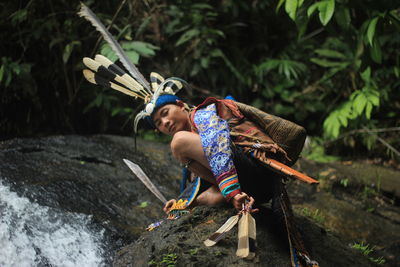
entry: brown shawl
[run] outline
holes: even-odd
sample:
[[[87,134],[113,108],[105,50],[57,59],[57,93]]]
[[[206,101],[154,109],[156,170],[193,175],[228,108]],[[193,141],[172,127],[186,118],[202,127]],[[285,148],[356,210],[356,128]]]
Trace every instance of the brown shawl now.
[[[253,151],[255,158],[272,157],[290,166],[296,162],[303,147],[306,135],[305,129],[299,125],[276,116],[271,115],[251,106],[230,100],[221,100],[211,97],[209,97],[192,112],[191,117],[192,126],[194,123],[194,115],[197,110],[212,103],[216,103],[218,115],[222,118],[228,121],[230,128],[230,133],[234,144],[243,147],[245,152]]]

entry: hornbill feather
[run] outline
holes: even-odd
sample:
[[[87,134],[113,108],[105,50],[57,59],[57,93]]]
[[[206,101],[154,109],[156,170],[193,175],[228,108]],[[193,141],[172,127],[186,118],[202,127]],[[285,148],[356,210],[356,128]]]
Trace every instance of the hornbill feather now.
[[[81,8],[78,14],[88,20],[102,35],[105,40],[116,54],[119,58],[124,66],[133,77],[141,84],[151,93],[150,86],[148,82],[139,71],[134,64],[132,64],[117,41],[113,37],[102,23],[92,11],[85,5],[81,2]]]

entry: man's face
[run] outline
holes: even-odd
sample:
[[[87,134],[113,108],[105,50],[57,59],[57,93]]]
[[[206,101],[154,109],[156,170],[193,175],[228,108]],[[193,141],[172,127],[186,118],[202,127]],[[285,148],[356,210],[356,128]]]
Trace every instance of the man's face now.
[[[176,132],[185,130],[190,131],[191,129],[189,120],[188,113],[185,109],[181,101],[177,101],[177,104],[168,104],[158,109],[152,116],[153,121],[158,130],[163,133],[168,135],[173,136]]]

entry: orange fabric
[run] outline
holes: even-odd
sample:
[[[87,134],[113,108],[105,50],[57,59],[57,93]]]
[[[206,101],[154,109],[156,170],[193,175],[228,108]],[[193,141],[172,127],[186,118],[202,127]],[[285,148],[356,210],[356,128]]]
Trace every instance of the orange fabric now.
[[[223,186],[224,188],[229,186],[230,185],[234,184],[238,182],[238,179],[237,178],[233,180],[223,184]]]

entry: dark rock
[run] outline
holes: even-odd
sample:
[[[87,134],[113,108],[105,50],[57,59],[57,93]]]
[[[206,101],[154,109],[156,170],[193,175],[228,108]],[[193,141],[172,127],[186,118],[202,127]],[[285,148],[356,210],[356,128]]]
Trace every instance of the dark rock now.
[[[303,159],[296,164],[295,168],[300,169],[309,175],[318,179],[320,183],[316,188],[297,182],[291,182],[288,187],[288,191],[294,205],[295,213],[305,215],[336,236],[340,237],[341,241],[349,245],[360,244],[367,246],[373,250],[367,257],[379,263],[379,259],[385,259],[385,266],[397,266],[400,259],[400,214],[399,199],[392,193],[391,184],[395,185],[393,189],[398,188],[400,183],[393,181],[400,176],[400,171],[391,168],[373,165],[365,161],[320,163]],[[377,181],[381,182],[374,184],[370,181]],[[379,184],[386,186],[375,186]]]
[[[256,259],[252,261],[241,260],[235,256],[237,241],[237,228],[232,230],[225,239],[210,249],[201,243],[235,212],[229,207],[208,208],[198,207],[190,214],[176,221],[167,221],[158,229],[152,232],[144,232],[145,226],[165,216],[161,209],[162,205],[129,170],[121,159],[126,158],[140,165],[167,198],[177,197],[181,170],[172,157],[168,145],[140,140],[135,153],[133,138],[116,136],[98,135],[93,136],[62,136],[8,140],[0,143],[0,181],[9,185],[13,190],[39,204],[63,210],[93,215],[94,221],[106,228],[114,246],[113,251],[121,248],[114,260],[115,266],[143,266],[176,261],[177,266],[289,266],[289,255],[285,238],[279,235],[267,209],[256,216],[258,249]],[[311,254],[323,266],[368,266],[372,263],[357,250],[350,248],[349,244],[365,242],[375,247],[376,253],[373,258],[384,256],[389,266],[395,266],[399,261],[400,216],[399,207],[382,198],[377,189],[369,197],[364,191],[363,179],[357,179],[357,173],[346,171],[350,169],[339,164],[319,164],[301,159],[295,167],[320,180],[318,188],[291,181],[288,187],[299,227],[303,233]],[[386,178],[387,173],[391,182],[398,172],[383,172],[379,169],[367,173],[380,173],[380,183],[388,193]],[[346,179],[350,182],[347,187],[340,184]],[[305,208],[315,213],[306,215]]]
[[[290,256],[285,236],[280,234],[271,217],[269,210],[264,211],[254,215],[257,223],[257,255],[255,259],[249,261],[236,257],[237,241],[237,225],[232,229],[223,240],[213,247],[206,247],[202,242],[224,223],[226,219],[235,214],[233,209],[226,207],[197,207],[191,213],[175,221],[166,221],[158,228],[151,232],[145,233],[134,243],[125,247],[117,253],[114,262],[114,266],[147,266],[153,264],[157,266],[167,266],[166,261],[174,262],[175,266],[290,266]],[[372,266],[368,259],[327,232],[304,217],[297,217],[297,222],[305,238],[306,244],[309,248],[313,258],[319,262],[321,266]]]

